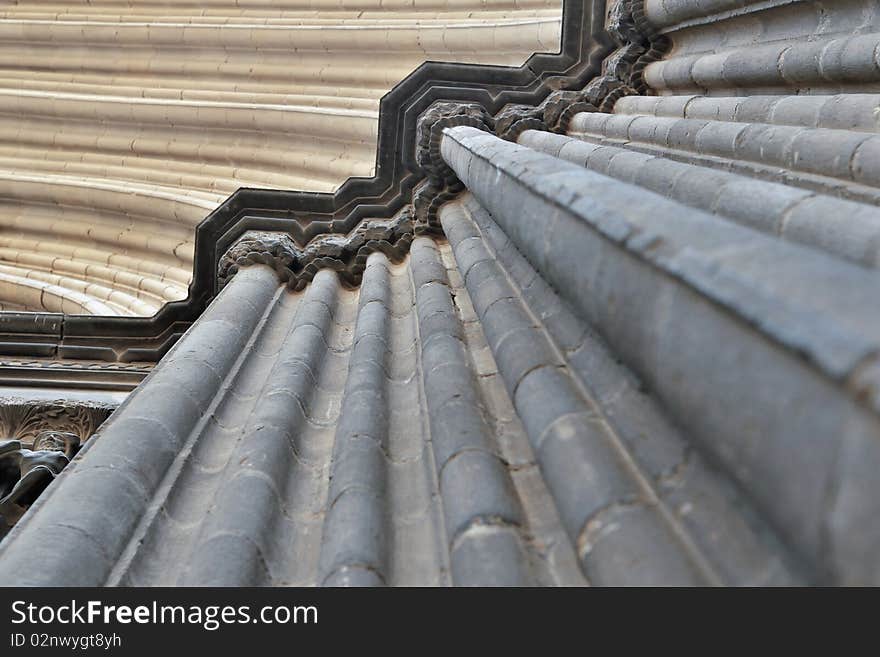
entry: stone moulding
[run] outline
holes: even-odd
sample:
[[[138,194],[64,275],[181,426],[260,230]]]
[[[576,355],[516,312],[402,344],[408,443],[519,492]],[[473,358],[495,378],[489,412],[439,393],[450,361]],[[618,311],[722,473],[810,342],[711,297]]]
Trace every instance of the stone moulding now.
[[[0,363],[0,386],[13,389],[30,388],[43,388],[64,389],[77,391],[94,390],[109,392],[130,392],[147,376],[152,368],[152,363],[112,363],[96,361],[85,361],[24,358],[1,358]]]
[[[444,161],[440,153],[440,146],[444,128],[465,125],[484,130],[493,130],[494,120],[480,104],[472,103],[437,102],[419,117],[416,134],[416,159],[426,177],[415,189],[413,195],[413,210],[416,220],[416,231],[420,233],[438,232],[437,211],[441,205],[455,197],[464,187],[450,167]]]
[[[372,250],[381,250],[393,257],[406,247],[414,232],[439,230],[429,218],[456,187],[441,185],[419,162],[415,145],[418,118],[437,101],[478,105],[489,116],[494,115],[505,139],[514,139],[525,128],[542,126],[561,132],[574,112],[602,109],[601,93],[618,93],[621,86],[638,89],[635,79],[661,41],[623,26],[643,24],[640,0],[564,0],[560,53],[532,55],[521,67],[426,62],[384,96],[380,104],[376,174],[370,178],[350,178],[334,194],[241,188],[217,208],[196,229],[193,279],[187,299],[166,304],[156,315],[148,318],[88,316],[47,313],[0,313],[0,354],[61,359],[85,359],[109,362],[154,362],[161,358],[206,307],[222,285],[218,276],[220,260],[240,237],[250,231],[287,233],[298,248],[296,285],[304,284],[321,266],[338,270],[346,283],[356,284],[366,256]],[[356,248],[341,246],[363,221],[390,221],[412,201],[414,208],[413,230],[393,239],[368,240]],[[628,38],[639,39],[638,47],[626,50],[633,55],[602,62]],[[592,82],[603,74],[602,85]]]

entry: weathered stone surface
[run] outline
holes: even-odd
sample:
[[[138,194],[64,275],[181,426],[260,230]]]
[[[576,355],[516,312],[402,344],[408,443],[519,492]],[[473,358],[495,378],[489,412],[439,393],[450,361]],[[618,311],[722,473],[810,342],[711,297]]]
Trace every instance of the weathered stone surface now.
[[[607,4],[606,29],[618,46],[596,79],[573,90],[559,77],[554,92],[535,105],[508,104],[491,116],[476,104],[438,103],[423,113],[412,152],[426,177],[413,191],[413,210],[388,222],[365,220],[347,235],[327,233],[302,246],[286,233],[247,237],[229,250],[220,278],[229,283],[209,309],[53,488],[56,494],[38,499],[0,549],[0,583],[249,585],[258,584],[378,585],[683,584],[873,584],[878,582],[880,471],[880,311],[876,301],[880,242],[875,33],[880,16],[871,2],[850,0],[831,6],[787,2],[619,0]],[[64,439],[46,437],[39,453],[60,462]],[[48,540],[71,546],[63,559],[45,546]],[[23,566],[36,557],[46,567],[38,573]],[[71,553],[83,567],[67,573]],[[0,448],[23,455],[18,442]]]
[[[332,193],[350,177],[368,178],[376,173],[380,98],[428,60],[446,81],[452,61],[518,67],[533,53],[559,51],[562,13],[559,0],[486,8],[480,1],[422,6],[366,0],[347,7],[330,0],[303,3],[284,0],[260,4],[215,0],[208,3],[171,3],[155,1],[83,3],[65,0],[48,5],[38,0],[5,3],[0,21],[0,58],[12,67],[0,83],[0,111],[4,150],[0,178],[4,209],[0,219],[0,310],[150,317],[168,302],[185,300],[193,273],[196,226],[240,188]]]
[[[879,399],[868,391],[879,384],[869,382],[878,347],[876,304],[877,273],[718,219],[627,183],[616,181],[468,127],[447,129],[442,152],[464,183],[543,278],[606,339],[613,350],[643,379],[700,446],[722,464],[819,577],[838,582],[870,581],[879,528],[865,521],[877,481],[860,465],[880,458],[877,447]],[[860,453],[859,465],[840,462],[832,455]],[[825,498],[829,487],[847,491],[832,504]],[[523,369],[514,365],[510,369],[513,385]],[[852,388],[853,376],[859,378],[859,389]]]

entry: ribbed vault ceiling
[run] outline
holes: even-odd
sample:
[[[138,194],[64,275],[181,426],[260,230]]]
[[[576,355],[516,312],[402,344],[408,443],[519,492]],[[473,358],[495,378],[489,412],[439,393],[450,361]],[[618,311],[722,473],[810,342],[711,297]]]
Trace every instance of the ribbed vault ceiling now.
[[[0,8],[0,309],[112,315],[151,315],[167,301],[185,298],[192,271],[194,227],[239,186],[330,192],[351,176],[370,176],[375,168],[379,98],[425,60],[518,65],[534,52],[558,52],[561,0],[206,0],[201,2],[112,0],[56,2],[24,0]]]

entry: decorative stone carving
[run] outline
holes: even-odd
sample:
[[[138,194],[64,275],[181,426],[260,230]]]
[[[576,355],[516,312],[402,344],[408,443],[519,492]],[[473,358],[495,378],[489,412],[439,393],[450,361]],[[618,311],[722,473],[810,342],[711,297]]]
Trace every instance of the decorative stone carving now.
[[[359,285],[369,255],[374,252],[382,252],[395,262],[406,256],[413,236],[412,210],[408,205],[389,220],[369,219],[363,221],[347,235],[333,234],[320,235],[301,249],[289,234],[281,233],[252,231],[245,234],[231,246],[220,260],[218,271],[218,284],[222,288],[241,267],[259,263],[269,265],[291,289],[298,290],[304,288],[320,269],[329,268],[338,272],[343,282],[350,285]]]
[[[84,442],[90,438],[116,407],[111,405],[92,402],[77,402],[69,400],[30,400],[11,398],[0,400],[0,435],[8,439],[0,440],[0,539],[4,536],[42,492],[70,461]]]
[[[294,267],[300,253],[294,241],[289,235],[279,232],[248,231],[233,244],[221,258],[218,264],[218,285],[222,288],[228,281],[241,267],[256,264],[264,264],[269,266],[277,272],[281,280],[285,282],[289,280]]]
[[[416,134],[416,159],[418,164],[431,180],[447,183],[457,180],[455,174],[442,158],[440,148],[444,128],[453,126],[466,125],[490,131],[493,126],[493,120],[482,106],[472,103],[438,102],[429,107],[418,120]]]
[[[466,125],[489,131],[506,140],[515,141],[523,131],[531,129],[565,133],[572,116],[580,112],[610,111],[618,98],[646,91],[642,72],[649,62],[660,59],[669,48],[668,39],[656,33],[644,17],[643,0],[610,0],[606,18],[606,28],[619,47],[603,61],[602,74],[581,91],[559,90],[551,93],[537,106],[510,104],[504,107],[493,117],[480,104],[439,101],[430,106],[417,120],[415,160],[426,177],[413,188],[411,208],[405,210],[415,216],[408,235],[442,232],[437,221],[437,209],[462,192],[464,187],[441,156],[440,146],[445,128]],[[345,243],[348,236],[326,235],[305,248],[300,248],[288,234],[253,231],[244,235],[220,260],[217,285],[222,288],[240,266],[259,262],[273,267],[282,279],[295,288],[302,287],[318,269],[326,267],[339,271],[345,281],[358,281],[362,268],[352,256],[358,250]],[[395,257],[408,243],[384,240],[382,249]]]
[[[481,105],[470,103],[438,102],[429,107],[417,121],[416,142],[416,160],[426,175],[426,179],[416,187],[413,193],[413,208],[416,222],[414,230],[418,233],[440,232],[436,212],[443,203],[453,198],[464,189],[457,177],[441,156],[440,147],[444,129],[451,126],[466,125],[485,130],[491,130],[495,127],[493,119]]]
[[[606,28],[619,47],[607,57],[603,63],[601,76],[591,81],[584,91],[584,98],[600,111],[610,112],[618,99],[623,96],[645,94],[649,92],[642,73],[647,65],[662,58],[671,46],[669,39],[656,31],[645,18],[644,0],[610,0],[607,13]]]
[[[10,440],[0,441],[0,540],[15,525],[25,512],[78,452],[81,444],[79,436],[75,433],[55,431],[44,431],[37,434],[33,442],[33,449],[28,449],[21,440]]]
[[[80,442],[85,442],[109,416],[115,408],[111,405],[92,402],[77,402],[69,400],[35,401],[13,398],[0,400],[0,436],[16,439],[26,447],[32,447],[39,434],[49,431],[76,435]]]
[[[568,129],[569,122],[574,115],[580,112],[595,112],[599,111],[597,107],[587,99],[586,91],[576,91],[562,90],[551,93],[541,106],[543,111],[542,118],[547,130],[564,135]]]
[[[541,130],[547,129],[544,119],[543,105],[536,107],[525,105],[508,105],[495,115],[494,120],[495,135],[503,139],[515,142],[523,131],[530,129]]]

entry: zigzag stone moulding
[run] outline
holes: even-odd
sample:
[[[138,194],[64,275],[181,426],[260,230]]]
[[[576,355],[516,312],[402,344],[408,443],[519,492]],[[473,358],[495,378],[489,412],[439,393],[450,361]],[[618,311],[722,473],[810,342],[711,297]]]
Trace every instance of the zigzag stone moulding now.
[[[605,0],[564,0],[559,54],[534,54],[521,67],[426,62],[385,95],[380,103],[375,176],[351,178],[332,193],[240,188],[196,227],[192,280],[186,300],[167,302],[153,317],[111,317],[54,313],[0,313],[0,354],[28,357],[67,358],[116,362],[156,362],[197,318],[219,289],[217,275],[220,258],[246,231],[283,232],[304,250],[320,235],[349,236],[363,220],[390,220],[411,202],[414,187],[427,177],[415,157],[416,119],[437,100],[478,104],[492,115],[510,104],[536,106],[554,92],[581,89],[600,72],[601,63],[616,44],[605,26]],[[341,269],[350,281],[355,281],[359,249],[344,251],[349,264],[342,265],[340,259],[320,253],[330,245],[324,243],[303,268],[304,277],[322,266]],[[406,244],[381,239],[368,248],[392,253]]]

